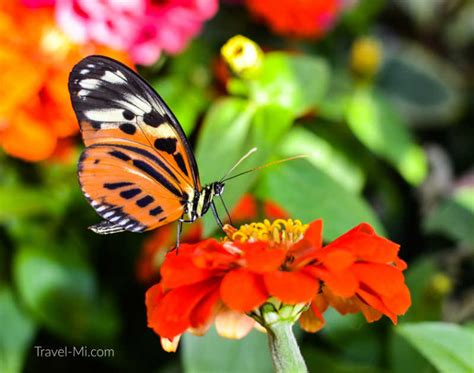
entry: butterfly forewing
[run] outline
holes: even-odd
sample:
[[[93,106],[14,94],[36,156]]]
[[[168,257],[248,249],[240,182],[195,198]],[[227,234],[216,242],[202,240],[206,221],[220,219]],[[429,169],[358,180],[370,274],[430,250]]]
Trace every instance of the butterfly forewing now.
[[[152,229],[178,219],[183,215],[185,203],[192,198],[196,191],[201,190],[196,162],[179,123],[163,101],[149,85],[130,69],[115,61],[101,56],[90,56],[79,62],[72,71],[69,80],[69,88],[74,109],[78,119],[86,148],[79,161],[79,178],[82,190],[91,204],[100,215],[110,223],[102,230],[113,232],[121,230],[140,231]]]

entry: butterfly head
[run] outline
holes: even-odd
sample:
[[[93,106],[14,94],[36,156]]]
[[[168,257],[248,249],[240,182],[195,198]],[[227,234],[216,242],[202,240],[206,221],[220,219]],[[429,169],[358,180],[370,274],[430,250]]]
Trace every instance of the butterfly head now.
[[[216,182],[212,184],[213,190],[213,194],[217,196],[219,196],[223,194],[225,184],[222,182]]]

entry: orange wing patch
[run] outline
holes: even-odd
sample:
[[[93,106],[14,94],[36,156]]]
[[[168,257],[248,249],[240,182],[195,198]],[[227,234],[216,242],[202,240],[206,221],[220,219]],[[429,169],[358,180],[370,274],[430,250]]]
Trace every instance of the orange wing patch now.
[[[180,188],[178,179],[171,176],[172,172],[163,164],[163,168],[155,167],[152,162],[151,154],[145,149],[134,146],[118,144],[114,145],[106,144],[97,144],[86,149],[83,153],[79,162],[79,178],[82,190],[98,214],[108,221],[128,231],[139,232],[155,228],[176,220],[183,215],[185,202],[189,195]]]

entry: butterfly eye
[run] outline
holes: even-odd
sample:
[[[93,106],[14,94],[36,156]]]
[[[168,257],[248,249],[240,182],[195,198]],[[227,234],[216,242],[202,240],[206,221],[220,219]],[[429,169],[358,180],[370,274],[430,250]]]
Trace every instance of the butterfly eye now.
[[[224,184],[222,183],[215,183],[214,186],[214,194],[217,195],[221,195],[223,193],[224,189]]]

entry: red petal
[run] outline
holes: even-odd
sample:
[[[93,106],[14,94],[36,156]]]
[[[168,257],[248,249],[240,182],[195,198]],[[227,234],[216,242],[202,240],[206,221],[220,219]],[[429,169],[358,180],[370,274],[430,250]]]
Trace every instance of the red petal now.
[[[265,216],[269,219],[285,219],[287,218],[291,215],[287,212],[280,206],[274,202],[270,201],[271,200],[266,200],[263,205],[264,211],[264,216]]]
[[[313,308],[308,309],[302,313],[299,320],[301,328],[307,332],[314,333],[320,330],[324,326],[325,322],[323,318],[318,316],[314,313]]]
[[[244,251],[243,259],[246,261],[246,268],[254,272],[261,273],[273,271],[277,270],[281,265],[285,259],[286,253],[285,249],[269,248],[267,242],[256,242],[254,243],[236,243],[234,244]]]
[[[215,322],[216,331],[220,336],[231,339],[240,339],[246,336],[251,330],[255,325],[256,321],[243,313],[227,309],[223,309],[217,314]]]
[[[256,200],[251,194],[247,193],[242,196],[235,206],[231,213],[232,220],[242,222],[240,221],[251,220],[257,216],[257,205]]]
[[[213,315],[217,305],[220,298],[220,294],[217,286],[216,289],[200,301],[193,310],[190,316],[190,323],[193,328],[199,328],[207,324]]]
[[[389,297],[385,296],[382,297],[382,301],[389,310],[398,315],[403,315],[407,311],[411,304],[411,296],[408,287],[405,285],[403,285],[399,292]]]
[[[397,324],[397,316],[392,312],[387,309],[379,297],[363,290],[359,289],[357,293],[360,298],[368,304],[368,305],[384,314],[390,318],[395,325]],[[370,321],[369,318],[368,321]]]
[[[162,284],[164,288],[169,289],[200,282],[214,275],[214,271],[208,269],[200,268],[195,265],[191,256],[181,252],[179,255],[168,255],[160,271],[162,278]],[[184,244],[180,246],[185,246]]]
[[[191,326],[190,317],[191,313],[196,305],[209,294],[217,289],[218,283],[212,280],[181,287],[168,291],[156,305],[152,311],[148,321],[149,326],[158,334],[162,337],[172,339],[177,335],[182,333]]]
[[[314,298],[310,306],[312,309],[315,315],[322,320],[323,320],[322,312],[323,314],[327,309],[329,304],[326,298],[321,291]]]
[[[244,269],[237,269],[226,274],[221,284],[220,291],[222,300],[228,307],[237,311],[247,312],[261,305],[268,298],[268,294],[260,275],[253,273]]]
[[[324,264],[330,271],[335,272],[341,272],[347,269],[354,263],[355,259],[354,255],[350,252],[342,250],[334,250],[328,254],[324,260]]]
[[[356,255],[358,259],[368,261],[380,263],[388,263],[396,260],[399,247],[396,243],[377,235],[371,226],[365,223],[362,223],[344,234],[328,245],[324,248],[326,252],[337,248],[349,251]]]
[[[150,321],[157,305],[161,300],[163,298],[164,294],[161,284],[157,284],[148,289],[145,295],[145,303],[147,311],[147,315],[148,325],[151,328]]]
[[[381,295],[388,296],[398,293],[404,285],[404,277],[402,273],[391,265],[374,263],[355,263],[352,268],[359,281],[365,284],[376,293]]]
[[[357,305],[364,316],[369,323],[379,320],[383,315],[383,313],[377,310],[361,300],[360,298],[356,297],[354,297],[354,303]]]
[[[343,297],[350,297],[354,295],[359,286],[359,282],[356,276],[349,270],[338,273],[335,273],[323,268],[315,268],[313,271],[320,279],[324,281],[326,286],[330,288],[336,295]]]
[[[214,239],[209,239],[199,244],[194,253],[193,258],[193,262],[197,267],[215,270],[220,270],[229,268],[236,260],[240,259],[239,255],[230,253],[223,245]]]
[[[313,247],[313,248],[318,249],[322,247],[322,237],[323,221],[320,219],[318,219],[309,224],[309,226],[304,235],[304,240],[308,241]]]
[[[319,282],[313,278],[301,272],[291,272],[276,271],[264,274],[264,281],[269,293],[276,297],[284,303],[293,304],[309,302],[316,294],[319,288]]]
[[[340,313],[344,315],[348,313],[354,313],[359,312],[360,308],[355,301],[357,298],[356,296],[348,297],[343,297],[339,296],[332,292],[330,288],[326,286],[322,287],[323,295],[327,302]]]

